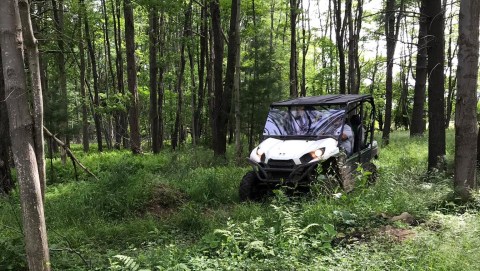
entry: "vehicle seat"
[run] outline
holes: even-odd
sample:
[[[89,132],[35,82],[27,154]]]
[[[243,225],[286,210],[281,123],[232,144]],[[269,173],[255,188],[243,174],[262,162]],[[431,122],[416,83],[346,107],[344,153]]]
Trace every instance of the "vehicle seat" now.
[[[364,132],[365,130],[362,123],[361,119],[359,115],[355,114],[350,117],[350,122],[352,126],[352,130],[354,134],[354,140],[353,151],[354,153],[364,148],[364,139],[365,137]]]

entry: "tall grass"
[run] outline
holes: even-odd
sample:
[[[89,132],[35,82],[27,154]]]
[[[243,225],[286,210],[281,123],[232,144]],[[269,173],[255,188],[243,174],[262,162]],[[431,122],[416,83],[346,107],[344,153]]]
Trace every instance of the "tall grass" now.
[[[187,146],[176,152],[166,150],[158,155],[147,154],[135,156],[126,151],[83,154],[76,151],[82,162],[99,177],[98,181],[78,170],[78,182],[71,164],[62,165],[58,158],[48,162],[48,184],[45,206],[53,269],[59,270],[127,269],[133,262],[139,266],[152,269],[179,268],[225,270],[253,269],[266,270],[429,270],[479,270],[475,260],[478,226],[477,206],[473,205],[467,208],[452,207],[448,196],[452,192],[450,172],[426,175],[427,147],[425,138],[410,139],[406,132],[394,132],[389,146],[381,149],[379,160],[375,161],[380,174],[376,184],[368,187],[360,186],[350,193],[336,196],[318,193],[296,198],[285,198],[282,193],[262,203],[239,203],[237,192],[240,179],[250,169],[213,158],[213,153],[205,148]],[[18,195],[14,192],[12,196],[0,200],[0,270],[12,270],[25,269]],[[414,238],[401,242],[394,242],[380,233],[380,229],[387,225],[410,230],[416,233]],[[415,227],[391,222],[387,218],[408,211],[421,224]],[[453,133],[448,132],[447,160],[452,161]],[[355,243],[349,237],[360,236]]]

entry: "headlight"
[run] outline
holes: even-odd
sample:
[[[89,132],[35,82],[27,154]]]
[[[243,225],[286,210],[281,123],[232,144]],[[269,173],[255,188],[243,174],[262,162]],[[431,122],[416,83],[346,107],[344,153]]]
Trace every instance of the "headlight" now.
[[[323,147],[314,151],[310,152],[310,154],[313,159],[317,159],[318,157],[318,159],[322,157],[325,151],[325,147]]]
[[[261,162],[265,162],[265,154],[263,150],[262,150],[258,147],[256,151],[256,153],[259,158]]]
[[[307,153],[300,158],[301,163],[304,164],[316,159],[320,160],[324,153],[325,149],[325,147],[323,147],[321,148]]]

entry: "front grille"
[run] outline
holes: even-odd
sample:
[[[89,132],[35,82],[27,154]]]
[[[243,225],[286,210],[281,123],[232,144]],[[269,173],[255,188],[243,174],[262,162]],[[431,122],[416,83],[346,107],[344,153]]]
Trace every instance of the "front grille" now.
[[[280,160],[270,159],[267,164],[271,168],[279,168],[292,169],[295,167],[295,163],[292,159],[288,160]]]
[[[274,180],[285,180],[289,179],[290,173],[291,172],[280,172],[272,171],[270,172],[269,173],[269,179]]]

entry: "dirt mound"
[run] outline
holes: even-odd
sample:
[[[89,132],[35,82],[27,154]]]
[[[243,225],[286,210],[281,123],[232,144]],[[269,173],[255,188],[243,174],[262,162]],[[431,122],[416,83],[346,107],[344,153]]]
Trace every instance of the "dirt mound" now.
[[[380,228],[378,232],[380,236],[384,236],[394,241],[402,242],[409,239],[413,238],[416,234],[414,230],[409,229],[397,228],[390,225],[387,225],[387,226]]]
[[[152,193],[152,198],[147,206],[147,213],[152,214],[157,217],[163,217],[172,213],[188,201],[188,197],[185,193],[174,187],[172,187],[167,184],[160,184],[155,186]]]

